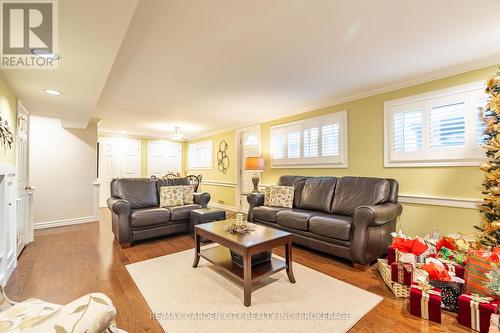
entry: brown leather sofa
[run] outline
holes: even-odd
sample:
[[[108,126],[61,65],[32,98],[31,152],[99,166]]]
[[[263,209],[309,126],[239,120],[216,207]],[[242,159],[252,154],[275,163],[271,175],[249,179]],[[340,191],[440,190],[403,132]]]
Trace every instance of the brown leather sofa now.
[[[318,177],[282,176],[279,180],[278,185],[291,186],[295,187],[293,209],[264,206],[264,193],[253,193],[246,196],[249,204],[248,220],[257,223],[292,232],[294,243],[316,250],[349,260],[362,268],[366,268],[378,258],[385,254],[391,241],[391,232],[395,231],[396,220],[402,214],[402,206],[397,203],[398,197],[398,182],[393,179],[354,177]]]
[[[163,208],[159,207],[159,194],[161,186],[189,185],[189,180],[185,178],[165,179],[133,178],[113,179],[111,183],[111,197],[106,201],[112,214],[112,229],[116,239],[122,247],[129,247],[133,242],[172,234],[189,232],[189,226],[190,212],[195,209],[206,208],[210,199],[210,193],[194,193],[194,204]]]

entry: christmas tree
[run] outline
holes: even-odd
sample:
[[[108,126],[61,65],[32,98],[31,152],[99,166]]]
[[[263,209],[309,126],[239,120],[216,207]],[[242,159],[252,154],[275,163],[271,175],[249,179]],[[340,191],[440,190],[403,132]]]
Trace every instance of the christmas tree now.
[[[484,146],[486,153],[487,160],[480,165],[481,170],[485,172],[485,178],[483,185],[484,202],[481,206],[482,217],[481,226],[475,227],[481,231],[479,241],[486,246],[496,246],[500,245],[500,71],[487,80],[486,92],[489,96],[488,101],[485,107],[482,111],[482,118],[486,125]]]

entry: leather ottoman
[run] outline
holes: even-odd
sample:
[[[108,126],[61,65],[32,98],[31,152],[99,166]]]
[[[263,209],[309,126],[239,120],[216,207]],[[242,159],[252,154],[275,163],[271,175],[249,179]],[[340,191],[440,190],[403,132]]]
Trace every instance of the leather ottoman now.
[[[215,208],[201,208],[199,209],[195,209],[190,212],[190,233],[193,238],[194,236],[194,229],[197,224],[201,224],[211,222],[222,220],[226,220],[226,213],[224,210]]]

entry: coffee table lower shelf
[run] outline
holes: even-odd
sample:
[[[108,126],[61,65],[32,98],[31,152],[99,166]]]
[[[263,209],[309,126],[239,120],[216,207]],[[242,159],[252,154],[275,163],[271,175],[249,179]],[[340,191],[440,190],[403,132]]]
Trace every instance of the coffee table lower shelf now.
[[[216,266],[221,268],[228,272],[228,273],[242,282],[244,281],[243,267],[233,263],[229,249],[220,245],[202,249],[200,251],[200,256]],[[272,256],[269,262],[259,264],[252,267],[252,283],[262,279],[279,271],[286,269],[286,263],[283,261],[273,257]]]

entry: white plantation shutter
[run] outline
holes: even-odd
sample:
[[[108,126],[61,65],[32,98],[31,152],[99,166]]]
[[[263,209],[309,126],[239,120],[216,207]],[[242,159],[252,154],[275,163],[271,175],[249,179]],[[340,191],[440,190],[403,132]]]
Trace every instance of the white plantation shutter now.
[[[188,165],[189,169],[211,169],[213,166],[212,162],[213,144],[213,140],[210,140],[197,143],[189,144],[188,151]]]
[[[461,101],[450,101],[447,103],[437,103],[433,105],[430,111],[430,144],[431,148],[450,147],[461,147],[465,146],[465,126],[465,103],[462,96]]]
[[[301,132],[299,131],[294,131],[289,133],[288,132],[287,143],[288,143],[287,156],[289,159],[292,158],[300,158],[301,156]]]
[[[385,103],[385,166],[409,166],[475,165],[483,158],[480,146],[483,138],[484,125],[479,117],[478,106],[484,106],[485,102],[482,83],[476,83],[388,102]]]
[[[339,146],[339,124],[332,124],[330,125],[322,126],[322,157],[334,156],[338,156],[340,147]]]
[[[347,139],[347,113],[344,111],[323,116],[317,117],[282,125],[275,126],[271,128],[271,145],[272,167],[298,167],[302,166],[311,167],[347,167],[347,151],[346,147]]]
[[[309,158],[318,157],[319,134],[319,130],[316,126],[315,128],[308,128],[303,131],[304,140],[304,152],[303,157],[305,158]]]
[[[423,110],[413,110],[394,113],[393,122],[393,135],[394,151],[399,152],[415,151],[421,149],[423,144]]]
[[[272,151],[272,160],[282,160],[285,158],[286,150],[286,145],[285,147],[286,139],[286,131],[280,130],[276,131],[275,135],[272,136],[272,140],[271,144],[273,148]]]

